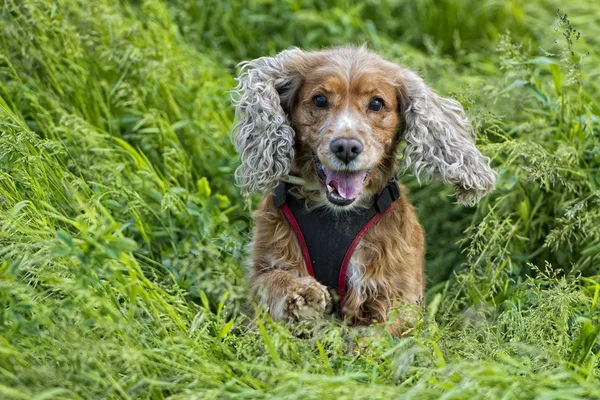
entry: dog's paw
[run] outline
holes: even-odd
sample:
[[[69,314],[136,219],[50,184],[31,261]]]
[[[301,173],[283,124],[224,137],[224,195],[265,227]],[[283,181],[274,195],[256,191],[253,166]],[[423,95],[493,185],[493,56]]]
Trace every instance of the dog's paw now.
[[[326,287],[317,282],[313,277],[302,277],[297,280],[286,299],[286,313],[289,318],[297,320],[302,319],[307,319],[317,317],[323,313],[331,299],[331,297]]]

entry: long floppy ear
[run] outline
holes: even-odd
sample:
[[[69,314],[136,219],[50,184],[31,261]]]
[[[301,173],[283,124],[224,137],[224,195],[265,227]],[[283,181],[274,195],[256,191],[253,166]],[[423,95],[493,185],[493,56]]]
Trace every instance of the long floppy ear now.
[[[400,78],[402,82],[403,112],[406,123],[404,137],[407,143],[404,153],[404,170],[412,167],[416,176],[424,173],[430,178],[439,179],[455,187],[457,199],[460,203],[472,205],[495,187],[496,173],[489,166],[490,160],[479,152],[473,142],[473,130],[461,105],[456,100],[439,97],[420,77],[410,70],[403,69]]]
[[[237,123],[232,131],[234,145],[241,158],[241,164],[236,171],[235,175],[237,183],[244,192],[266,193],[274,188],[281,177],[289,173],[294,153],[294,132],[288,121],[287,115],[290,111],[294,96],[301,84],[301,78],[294,66],[295,60],[304,53],[298,49],[285,50],[274,57],[264,57],[240,64],[241,68],[237,81],[238,85],[233,92],[233,101],[236,107],[236,115]]]

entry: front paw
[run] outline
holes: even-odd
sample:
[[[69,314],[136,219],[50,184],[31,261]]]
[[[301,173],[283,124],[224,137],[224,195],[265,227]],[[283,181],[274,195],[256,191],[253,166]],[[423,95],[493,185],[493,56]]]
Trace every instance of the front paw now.
[[[326,287],[319,283],[313,277],[303,277],[296,280],[295,285],[291,287],[291,291],[286,299],[286,312],[289,318],[297,320],[314,318],[322,315],[331,299],[331,297]]]

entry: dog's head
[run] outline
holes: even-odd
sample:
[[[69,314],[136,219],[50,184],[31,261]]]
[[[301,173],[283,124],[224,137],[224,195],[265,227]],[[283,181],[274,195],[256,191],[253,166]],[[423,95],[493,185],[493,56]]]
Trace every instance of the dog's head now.
[[[348,207],[359,203],[384,186],[393,174],[398,144],[402,140],[406,141],[403,160],[405,169],[412,166],[416,175],[424,174],[455,186],[459,202],[472,204],[494,187],[496,174],[489,166],[489,160],[475,148],[472,138],[472,129],[461,105],[454,100],[440,97],[413,72],[387,61],[364,48],[343,47],[335,49],[313,52],[291,49],[272,57],[263,57],[243,64],[238,81],[236,105],[237,124],[234,129],[236,149],[241,156],[242,164],[236,172],[238,183],[246,191],[263,193],[272,190],[280,179],[291,173],[304,179],[313,194],[335,208]]]

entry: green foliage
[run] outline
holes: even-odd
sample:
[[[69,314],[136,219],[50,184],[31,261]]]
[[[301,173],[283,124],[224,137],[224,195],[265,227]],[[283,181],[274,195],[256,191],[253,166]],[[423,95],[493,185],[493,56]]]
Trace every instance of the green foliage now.
[[[224,2],[183,0],[133,2],[66,0],[7,0],[2,6],[0,49],[0,399],[86,398],[397,398],[600,398],[600,311],[600,214],[599,63],[600,6],[579,0],[557,12],[557,5],[547,0],[529,2],[419,0],[414,2],[329,0]],[[377,327],[358,332],[333,321],[290,326],[275,323],[262,313],[250,322],[245,316],[244,246],[249,242],[250,214],[231,177],[237,161],[228,136],[234,117],[227,91],[234,85],[235,63],[296,45],[309,48],[365,41],[390,59],[418,70],[440,93],[460,99],[474,122],[480,147],[492,160],[499,177],[497,190],[472,210],[453,204],[450,190],[437,182],[421,187],[412,176],[403,177],[427,233],[428,307],[412,338],[393,339]]]

